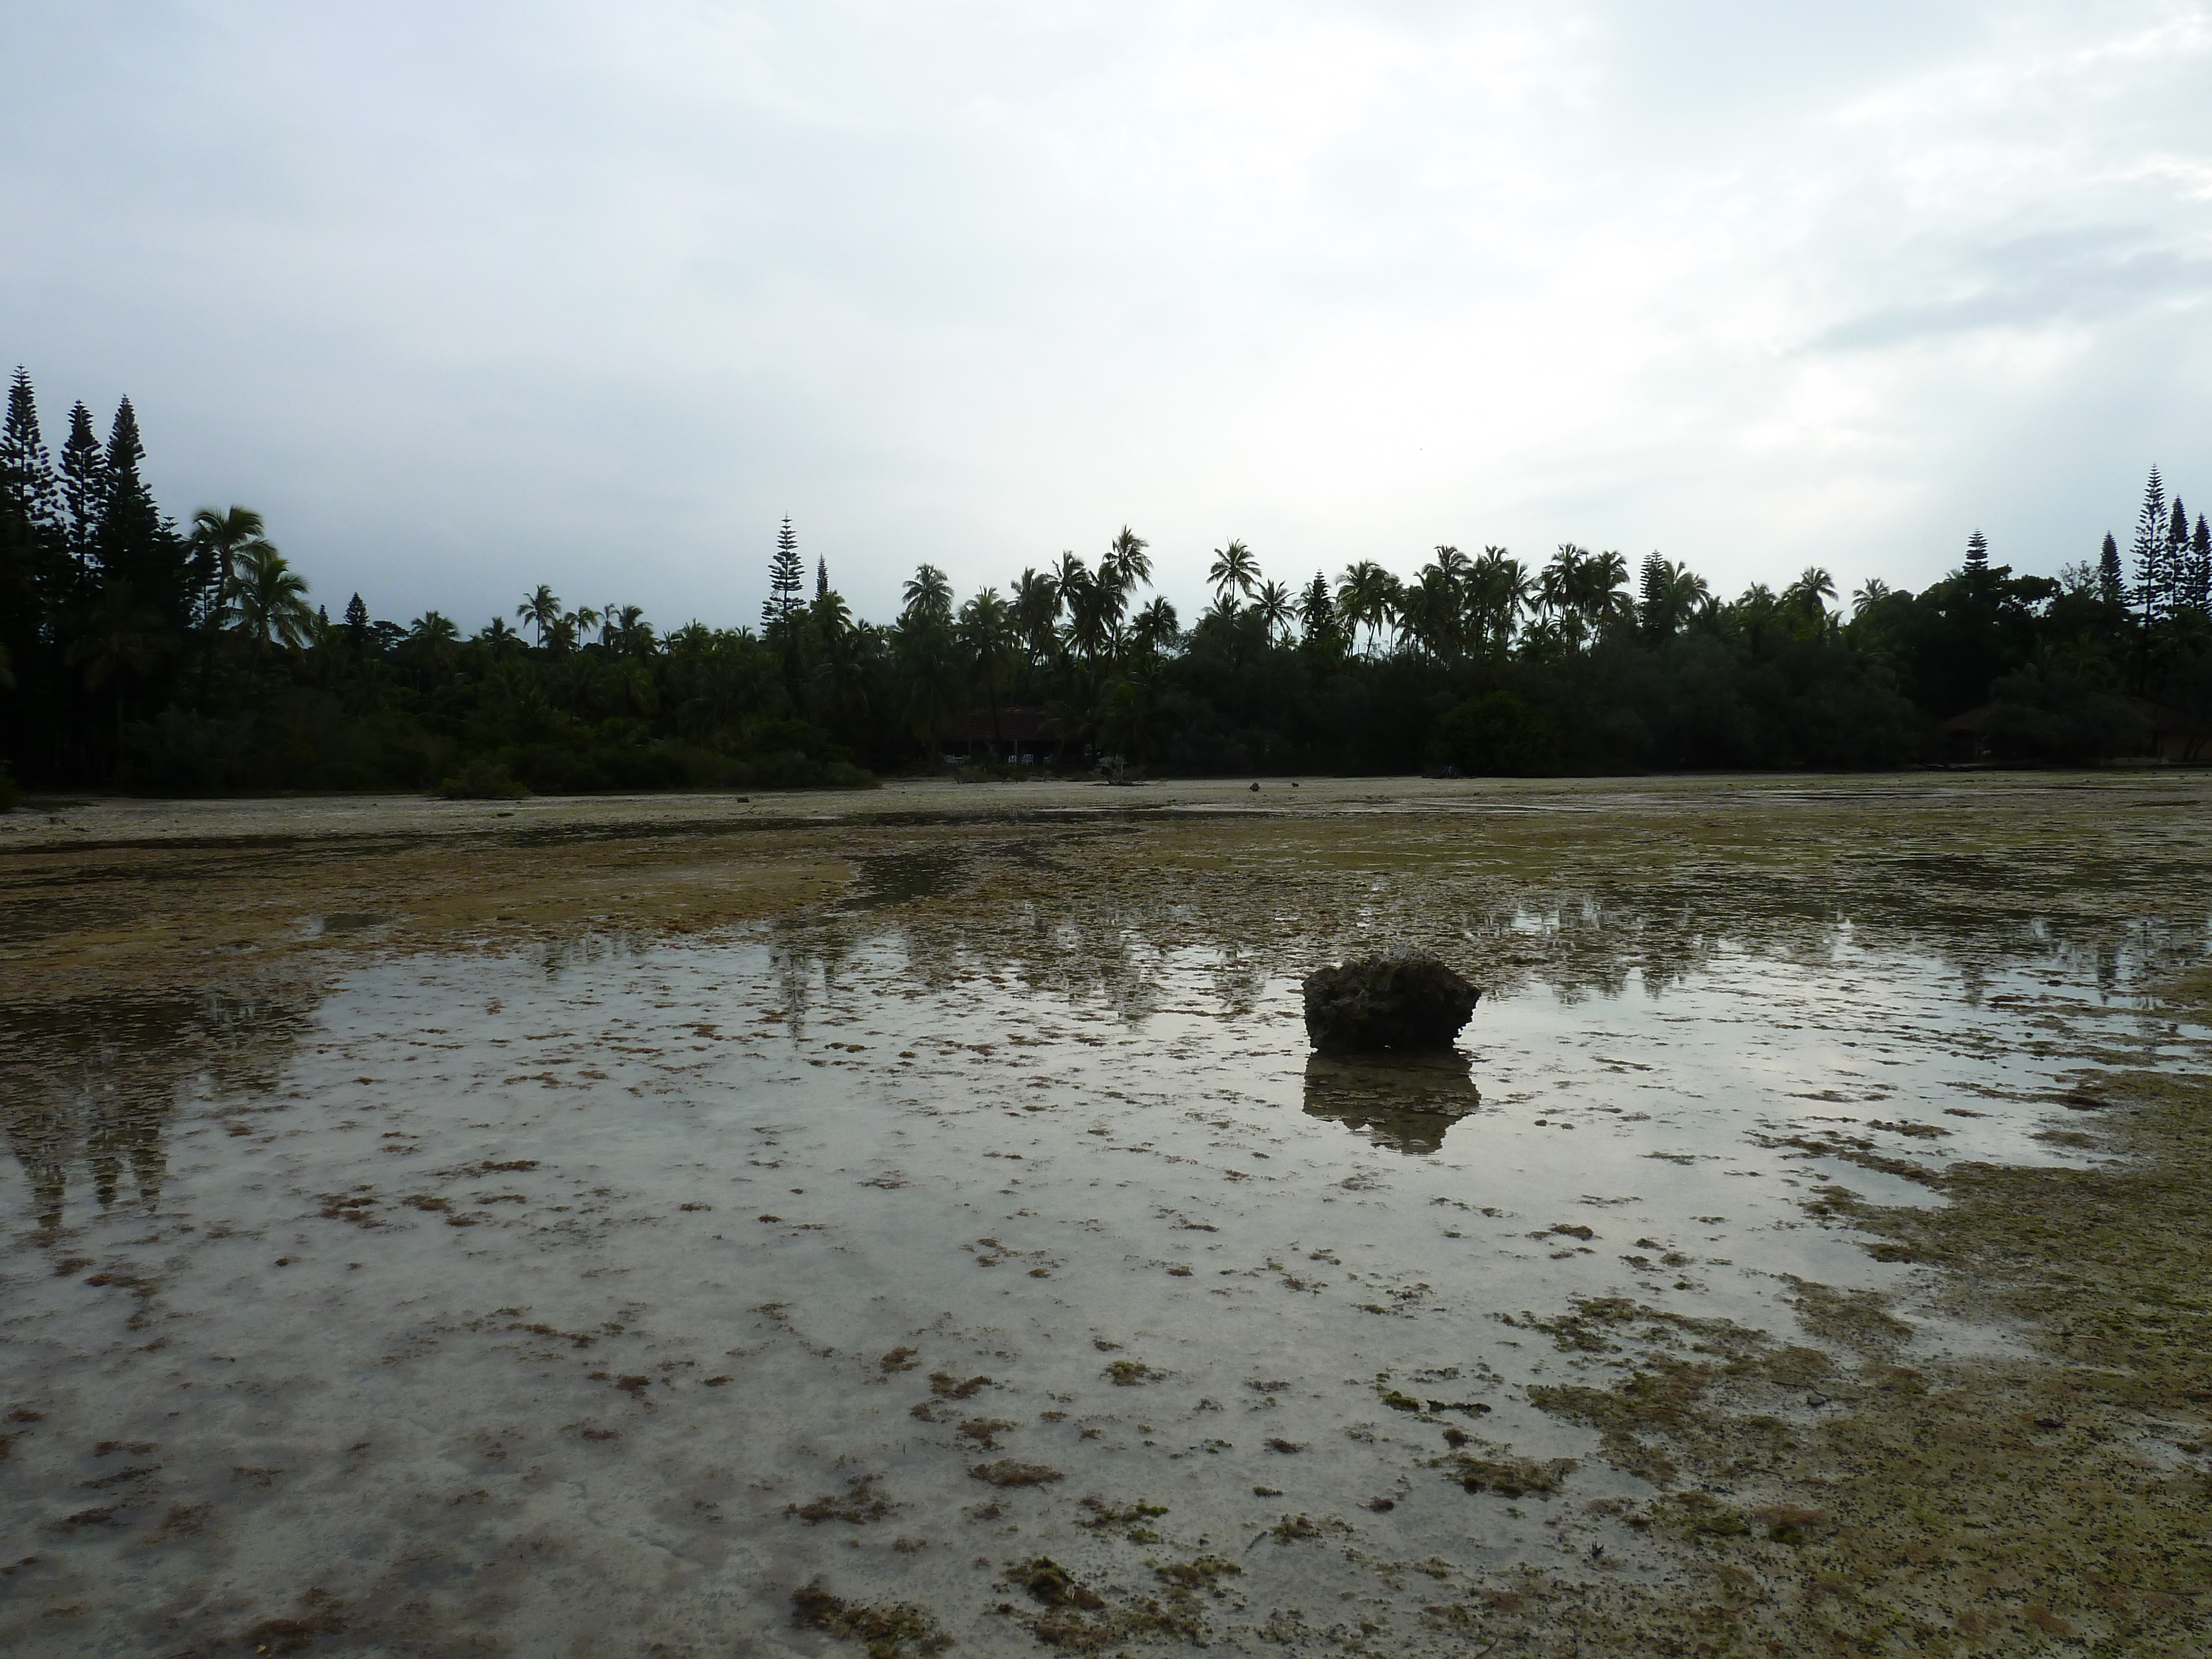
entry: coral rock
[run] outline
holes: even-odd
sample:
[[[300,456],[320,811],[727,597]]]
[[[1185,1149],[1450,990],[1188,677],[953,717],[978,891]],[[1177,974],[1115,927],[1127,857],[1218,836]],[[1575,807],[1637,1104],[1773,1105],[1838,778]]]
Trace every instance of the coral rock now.
[[[1474,987],[1436,957],[1421,951],[1364,957],[1315,971],[1304,981],[1304,1015],[1310,1039],[1318,1050],[1333,1053],[1448,1049],[1470,1018],[1480,994]]]

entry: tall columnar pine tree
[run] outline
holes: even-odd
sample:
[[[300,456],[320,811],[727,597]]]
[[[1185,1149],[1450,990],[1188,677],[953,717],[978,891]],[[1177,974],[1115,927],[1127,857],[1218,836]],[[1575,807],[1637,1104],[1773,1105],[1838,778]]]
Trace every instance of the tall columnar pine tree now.
[[[2162,572],[2164,588],[2161,599],[2168,615],[2185,605],[2190,559],[2191,523],[2181,496],[2177,493],[2172,501]]]
[[[19,367],[10,387],[4,424],[0,424],[0,693],[21,676],[30,674],[33,654],[54,636],[60,599],[67,584],[57,579],[58,529],[55,484],[50,459],[40,433],[33,390],[26,372]]]
[[[365,650],[369,640],[371,625],[368,611],[361,595],[356,592],[351,597],[343,613],[343,627],[348,645],[356,651]]]
[[[817,601],[824,599],[828,597],[830,591],[826,570],[826,556],[817,556],[815,597]]]
[[[2120,553],[2114,538],[2109,532],[2104,536],[2098,563],[2099,582],[2101,597],[2109,603],[2121,603],[2124,598],[2124,579]]]
[[[100,527],[105,515],[108,490],[104,451],[95,432],[88,410],[81,400],[71,407],[69,434],[62,447],[59,468],[66,550],[81,573],[90,570]]]
[[[2135,565],[2136,598],[2145,622],[2155,621],[2160,612],[2160,600],[2163,589],[2163,567],[2167,525],[2166,501],[2162,479],[2155,465],[2150,471],[2131,549]]]
[[[33,386],[24,368],[17,367],[9,388],[4,425],[0,425],[0,495],[27,526],[42,530],[59,524],[59,498],[52,459],[43,441]]]
[[[173,629],[180,629],[198,618],[209,599],[174,529],[164,521],[140,472],[144,452],[131,403],[126,397],[118,404],[103,459],[107,494],[94,544],[103,582],[124,581]]]
[[[1965,560],[1965,569],[1969,577],[1979,580],[1986,578],[1989,571],[1988,542],[1978,527],[1970,536]]]
[[[1320,571],[1304,590],[1300,601],[1299,611],[1304,641],[1310,646],[1334,649],[1338,641],[1337,616],[1330,586],[1326,574]]]
[[[1639,572],[1638,607],[1648,628],[1653,626],[1666,609],[1667,592],[1670,573],[1667,562],[1655,549],[1642,562]]]
[[[2206,516],[2198,514],[2190,542],[2181,596],[2182,603],[2196,610],[2201,615],[2212,616],[2212,530],[2208,530]]]
[[[763,628],[772,627],[786,619],[799,607],[804,582],[804,572],[791,520],[786,515],[779,530],[775,552],[770,563],[769,597],[763,607]]]

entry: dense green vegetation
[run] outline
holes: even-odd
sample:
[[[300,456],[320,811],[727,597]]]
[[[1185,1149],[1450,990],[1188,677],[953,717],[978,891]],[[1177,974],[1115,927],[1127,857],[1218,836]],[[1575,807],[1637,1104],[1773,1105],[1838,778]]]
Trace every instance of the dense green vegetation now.
[[[887,624],[856,620],[817,560],[811,583],[788,520],[781,531],[758,629],[685,625],[662,634],[633,606],[569,607],[543,586],[472,633],[433,611],[404,623],[372,617],[356,594],[333,620],[247,508],[201,509],[183,526],[161,514],[142,478],[143,445],[127,399],[102,441],[81,402],[56,455],[46,445],[29,379],[17,370],[0,440],[0,758],[21,782],[180,792],[442,787],[456,793],[860,782],[874,770],[939,766],[945,753],[1079,768],[1110,757],[1156,773],[1399,772],[1450,766],[1468,773],[1880,767],[1951,755],[2078,761],[2165,750],[2192,760],[2212,719],[2207,530],[2152,473],[2128,560],[2109,535],[2099,557],[2045,578],[1994,565],[1977,533],[1960,568],[1916,595],[1870,581],[1843,604],[1825,570],[1723,600],[1683,566],[1563,546],[1540,566],[1442,545],[1407,579],[1364,560],[1295,589],[1267,578],[1240,541],[1213,554],[1211,605],[1188,625],[1155,595],[1148,544],[1125,527],[1094,564],[1073,553],[960,603],[940,570],[922,565]],[[1971,732],[1941,724],[1977,709]]]

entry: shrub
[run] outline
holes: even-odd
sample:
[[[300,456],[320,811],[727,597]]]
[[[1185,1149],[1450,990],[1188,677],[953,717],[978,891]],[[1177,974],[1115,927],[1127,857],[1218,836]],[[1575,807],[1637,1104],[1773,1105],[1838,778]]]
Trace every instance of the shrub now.
[[[1453,763],[1469,775],[1549,775],[1559,770],[1559,738],[1553,723],[1513,692],[1498,689],[1461,702],[1438,723],[1431,744],[1436,758]]]
[[[441,781],[437,792],[447,799],[511,799],[528,795],[532,792],[523,784],[511,778],[505,765],[474,758],[465,763],[459,774]]]

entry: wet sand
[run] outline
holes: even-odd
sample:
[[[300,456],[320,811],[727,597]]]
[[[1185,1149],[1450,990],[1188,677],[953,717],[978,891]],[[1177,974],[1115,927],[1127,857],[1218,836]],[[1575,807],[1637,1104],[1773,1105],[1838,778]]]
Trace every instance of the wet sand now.
[[[0,1087],[11,1149],[0,1343],[0,1640],[11,1652],[714,1653],[1123,1652],[1194,1644],[1249,1653],[2191,1652],[2208,1613],[2204,1099],[2209,781],[2197,775],[1837,779],[895,787],[865,795],[515,802],[95,803],[0,819]],[[1396,941],[1438,949],[1486,989],[1455,1062],[1388,1066],[1309,1060],[1296,981],[1318,962]]]

